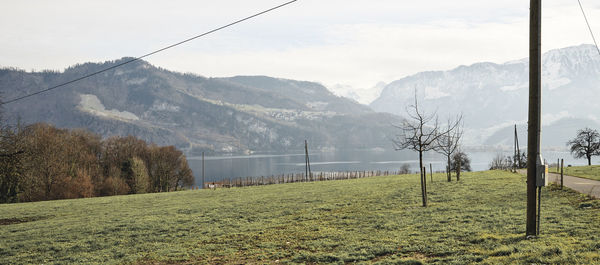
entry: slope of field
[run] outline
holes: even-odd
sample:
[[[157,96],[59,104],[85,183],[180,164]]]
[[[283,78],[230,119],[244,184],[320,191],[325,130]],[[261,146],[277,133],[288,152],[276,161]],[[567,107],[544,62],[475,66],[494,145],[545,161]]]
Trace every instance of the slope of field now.
[[[113,263],[149,264],[160,263],[317,263],[341,263],[352,262],[417,264],[422,263],[457,264],[484,262],[489,264],[508,263],[599,264],[600,257],[600,203],[570,191],[545,188],[543,193],[541,237],[534,239],[525,239],[525,178],[520,175],[497,171],[466,173],[459,182],[446,183],[442,175],[434,175],[434,182],[429,185],[431,207],[420,207],[419,182],[417,175],[394,176],[311,183],[299,183],[254,187],[152,194],[0,205],[0,264]]]
[[[600,181],[600,165],[593,165],[589,166],[578,166],[566,167],[566,165],[563,169],[563,173],[566,175],[595,180]],[[561,172],[554,167],[551,167],[550,170],[552,172],[559,173]]]

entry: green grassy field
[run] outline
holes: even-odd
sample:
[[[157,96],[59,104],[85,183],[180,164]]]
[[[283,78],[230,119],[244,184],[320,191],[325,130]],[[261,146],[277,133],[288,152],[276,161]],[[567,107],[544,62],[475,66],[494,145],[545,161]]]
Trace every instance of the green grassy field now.
[[[564,167],[562,172],[566,175],[573,176],[590,179],[600,181],[600,165],[593,165],[589,166],[584,166]],[[555,167],[552,167],[548,169],[551,171],[549,172],[560,173]]]
[[[128,263],[139,264],[176,263],[244,264],[283,263],[348,263],[417,264],[421,263],[460,264],[480,262],[489,264],[514,263],[600,264],[600,203],[572,191],[546,188],[543,193],[541,237],[534,239],[525,239],[525,178],[520,175],[498,171],[465,173],[460,183],[444,181],[445,175],[434,175],[434,183],[429,185],[430,208],[421,208],[419,181],[417,175],[378,177],[353,180],[275,185],[256,187],[166,193],[0,205],[0,264]]]

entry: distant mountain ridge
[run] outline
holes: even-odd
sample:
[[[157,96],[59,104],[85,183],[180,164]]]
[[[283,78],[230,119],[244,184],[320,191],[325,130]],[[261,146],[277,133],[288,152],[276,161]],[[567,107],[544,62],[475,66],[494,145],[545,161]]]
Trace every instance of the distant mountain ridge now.
[[[465,124],[467,136],[466,141],[468,145],[502,145],[503,140],[491,136],[503,128],[508,128],[516,124],[525,124],[527,120],[528,80],[528,59],[522,59],[501,64],[489,63],[478,63],[468,66],[460,66],[452,70],[423,72],[394,81],[385,87],[379,98],[369,105],[376,111],[404,115],[406,105],[414,103],[414,92],[416,91],[421,107],[430,112],[438,110],[441,115],[463,113],[465,117]],[[600,91],[600,56],[594,45],[581,45],[548,51],[542,57],[542,73],[543,125],[547,126],[560,119],[564,122],[574,118],[579,125],[589,124],[593,127],[600,118],[600,102],[598,98]],[[570,131],[569,135],[546,135],[544,145],[553,146],[573,137],[575,133]]]
[[[390,124],[399,121],[399,116],[377,113],[365,106],[348,99],[336,96],[317,83],[260,76],[240,76],[225,78],[208,78],[196,75],[178,73],[155,67],[144,61],[137,61],[132,63],[41,95],[29,98],[4,106],[4,116],[13,122],[19,119],[24,123],[47,122],[60,127],[89,129],[106,137],[114,135],[134,135],[158,144],[172,144],[193,154],[203,151],[215,153],[244,152],[282,152],[304,148],[304,139],[308,139],[312,148],[368,148],[389,146],[389,136],[393,134]],[[83,63],[68,68],[63,72],[46,71],[40,72],[29,72],[13,69],[0,69],[0,90],[3,99],[9,99],[40,90],[120,63],[130,58],[100,63]]]

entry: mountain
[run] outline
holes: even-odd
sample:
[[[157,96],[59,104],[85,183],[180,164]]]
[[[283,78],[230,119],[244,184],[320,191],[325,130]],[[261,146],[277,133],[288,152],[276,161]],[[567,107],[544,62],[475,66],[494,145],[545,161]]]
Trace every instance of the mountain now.
[[[588,127],[596,129],[600,129],[600,124],[595,121],[587,119],[571,118],[567,117],[556,121],[549,125],[542,126],[542,141],[545,147],[550,148],[567,148],[567,142],[575,137],[578,130]],[[495,132],[485,140],[484,145],[491,146],[508,146],[512,148],[514,139],[514,125],[501,128]],[[526,148],[527,142],[527,124],[518,124],[517,127],[519,142],[521,148]]]
[[[329,89],[336,95],[354,100],[362,104],[369,104],[378,97],[383,89],[387,84],[383,82],[378,82],[376,85],[370,88],[357,88],[347,85],[337,84],[329,87]]]
[[[496,137],[488,138],[501,129],[510,130],[514,124],[527,124],[528,84],[528,59],[523,59],[499,64],[486,62],[463,66],[447,71],[434,71],[418,73],[392,82],[383,89],[381,96],[369,105],[376,111],[404,115],[406,105],[414,103],[414,94],[416,90],[420,106],[428,112],[437,111],[441,116],[463,114],[468,145],[494,145],[503,143]],[[561,118],[569,117],[578,119],[578,125],[593,124],[600,119],[600,102],[596,99],[600,91],[600,56],[594,45],[581,45],[549,51],[542,56],[542,90],[543,126],[551,125]],[[546,134],[543,138],[543,145],[550,146],[557,144],[564,146],[562,140],[553,138],[552,134]],[[512,137],[513,133],[507,136]]]
[[[68,128],[86,128],[105,137],[116,135],[134,135],[154,143],[174,145],[194,155],[202,151],[217,153],[255,152],[281,152],[303,149],[305,138],[313,149],[348,147],[353,148],[389,147],[389,137],[394,134],[390,124],[400,121],[398,116],[378,113],[365,106],[348,99],[336,96],[321,85],[316,83],[260,76],[240,76],[225,78],[208,78],[196,75],[178,73],[155,67],[144,61],[137,61],[57,89],[3,106],[3,115],[11,122],[18,120],[24,123],[45,122]],[[39,72],[29,72],[9,68],[0,70],[0,89],[2,98],[10,99],[62,83],[123,62],[131,58],[123,58],[119,60],[100,63],[86,63],[73,66],[62,72],[47,71]]]

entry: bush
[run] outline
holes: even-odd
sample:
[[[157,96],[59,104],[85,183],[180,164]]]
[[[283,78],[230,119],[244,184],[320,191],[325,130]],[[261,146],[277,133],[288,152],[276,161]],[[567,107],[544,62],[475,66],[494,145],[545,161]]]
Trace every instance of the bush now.
[[[408,164],[402,164],[399,171],[399,174],[410,174],[410,165]]]
[[[466,171],[470,172],[472,170],[471,167],[470,162],[471,162],[467,154],[461,151],[457,151],[452,157],[451,162],[451,171],[453,171],[457,172],[458,168],[458,164],[460,164],[460,167],[461,171]]]

